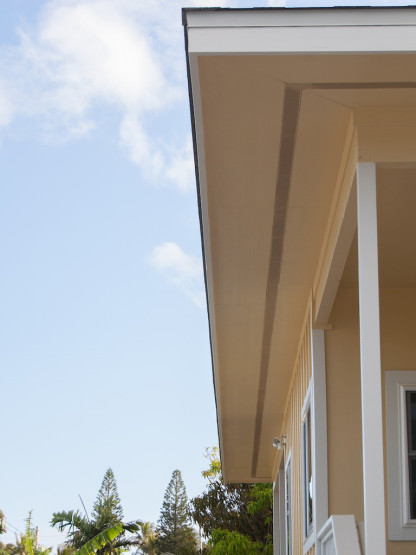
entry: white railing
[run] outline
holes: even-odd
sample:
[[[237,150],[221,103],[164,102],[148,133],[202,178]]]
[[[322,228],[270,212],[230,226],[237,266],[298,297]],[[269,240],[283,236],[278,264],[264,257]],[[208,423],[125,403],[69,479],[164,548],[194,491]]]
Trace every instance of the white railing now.
[[[327,521],[318,533],[317,538],[317,548],[316,555],[361,555],[359,540],[355,519],[353,515],[332,515]]]

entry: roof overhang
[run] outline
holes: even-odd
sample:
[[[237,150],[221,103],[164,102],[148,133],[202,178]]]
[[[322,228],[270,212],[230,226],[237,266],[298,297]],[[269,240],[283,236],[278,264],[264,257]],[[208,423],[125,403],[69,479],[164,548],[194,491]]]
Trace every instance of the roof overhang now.
[[[334,209],[334,199],[351,163],[386,155],[386,162],[407,160],[416,153],[416,10],[409,8],[336,9],[184,10],[184,19],[204,259],[219,433],[223,468],[228,482],[271,480],[275,454],[271,439],[280,433],[290,380],[304,317],[322,262],[322,249]],[[353,220],[346,241],[352,241]],[[322,307],[323,320],[329,316]],[[344,263],[349,250],[344,248]]]

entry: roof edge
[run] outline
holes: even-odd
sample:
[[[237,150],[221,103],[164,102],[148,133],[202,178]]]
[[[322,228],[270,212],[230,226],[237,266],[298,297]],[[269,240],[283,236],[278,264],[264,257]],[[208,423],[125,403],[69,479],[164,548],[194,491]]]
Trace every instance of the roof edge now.
[[[188,14],[201,13],[206,13],[219,12],[224,13],[229,12],[233,13],[252,12],[283,12],[287,11],[306,12],[328,11],[329,12],[347,10],[363,11],[365,10],[380,11],[416,9],[416,5],[396,6],[363,6],[339,5],[341,6],[323,7],[312,6],[308,7],[263,7],[241,8],[213,7],[182,7],[182,25],[186,28],[188,24],[187,19]]]

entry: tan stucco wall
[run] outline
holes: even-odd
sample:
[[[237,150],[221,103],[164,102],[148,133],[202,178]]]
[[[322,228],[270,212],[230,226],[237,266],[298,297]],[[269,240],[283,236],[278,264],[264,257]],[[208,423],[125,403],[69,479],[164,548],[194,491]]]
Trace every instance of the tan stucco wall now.
[[[381,359],[383,375],[383,419],[385,423],[385,407],[384,374],[385,370],[416,370],[416,289],[404,289],[386,288],[380,290],[380,303]],[[416,542],[388,542],[387,555],[411,555],[416,553]],[[385,426],[384,428],[384,446],[386,506],[387,508],[387,475]]]
[[[326,369],[327,375],[327,407],[329,514],[353,514],[358,522],[363,520],[362,447],[359,335],[358,291],[354,288],[340,288],[332,312],[331,321],[332,329],[325,332]]]
[[[338,292],[331,316],[332,329],[325,332],[326,348],[327,392],[328,448],[329,514],[354,514],[357,521],[363,521],[363,507],[361,409],[359,343],[359,323],[358,290],[353,287],[341,287]],[[383,381],[383,423],[385,423],[384,371],[389,370],[416,370],[416,289],[405,289],[385,288],[380,290],[380,305],[381,357]],[[393,542],[387,541],[387,555],[410,555],[416,552],[415,542]],[[387,513],[387,468],[386,452],[384,456],[385,472],[386,512]],[[387,441],[384,434],[384,447]]]

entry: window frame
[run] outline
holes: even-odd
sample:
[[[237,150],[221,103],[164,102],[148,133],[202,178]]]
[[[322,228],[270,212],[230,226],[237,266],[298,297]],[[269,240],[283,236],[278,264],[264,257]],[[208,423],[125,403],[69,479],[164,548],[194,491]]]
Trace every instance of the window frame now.
[[[408,429],[406,402],[406,391],[416,391],[416,371],[400,371],[388,370],[385,374],[386,422],[387,462],[388,494],[388,503],[389,539],[393,541],[416,541],[416,519],[410,519],[410,499],[408,462],[409,458],[407,437]]]
[[[316,534],[316,529],[315,506],[314,499],[315,493],[314,444],[314,419],[313,406],[312,381],[311,379],[305,398],[301,412],[301,436],[300,441],[301,445],[302,493],[302,523],[303,553],[308,552],[315,542]],[[312,506],[312,520],[310,523],[308,518],[309,502]],[[309,420],[309,430],[306,425],[307,416]],[[311,486],[309,481],[309,472],[311,477]],[[313,489],[311,493],[310,487]]]

